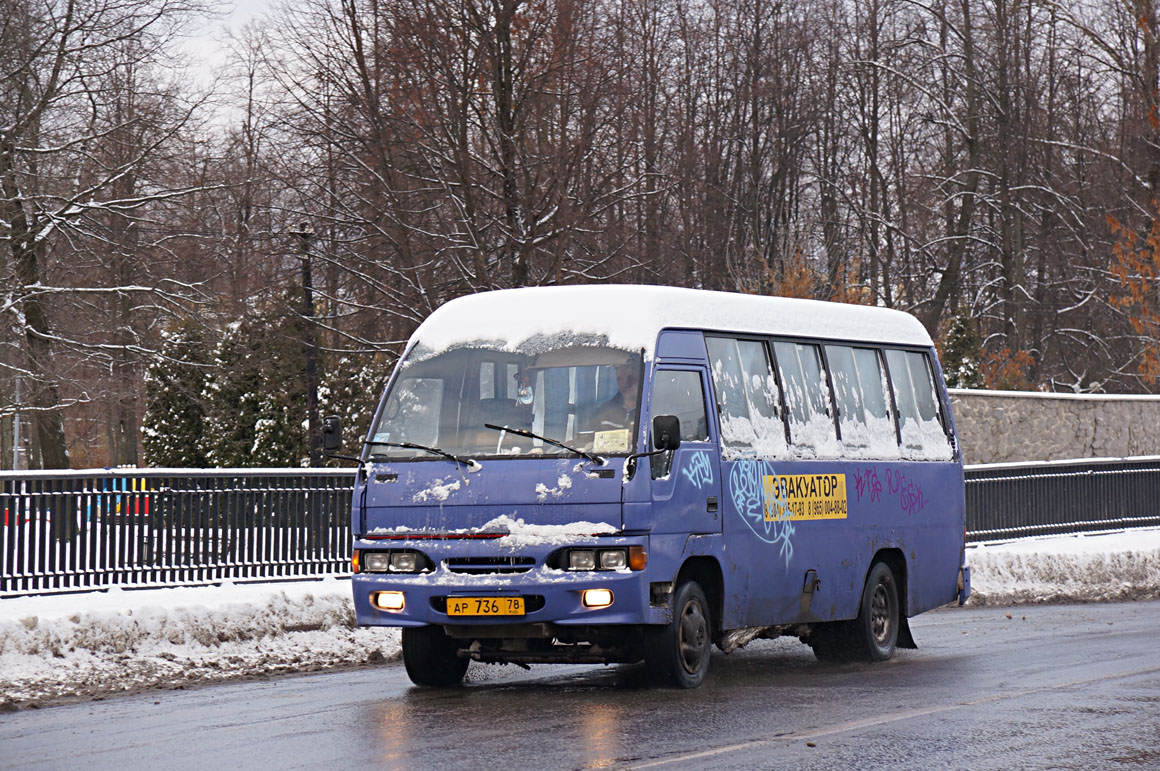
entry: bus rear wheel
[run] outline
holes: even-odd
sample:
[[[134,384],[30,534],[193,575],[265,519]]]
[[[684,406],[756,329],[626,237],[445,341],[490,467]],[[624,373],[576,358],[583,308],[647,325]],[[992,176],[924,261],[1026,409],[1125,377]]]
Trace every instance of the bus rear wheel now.
[[[818,660],[823,662],[884,661],[892,657],[897,643],[901,620],[901,613],[898,587],[893,572],[885,562],[877,562],[872,566],[864,586],[857,618],[853,620],[821,624],[814,627],[808,640]]]
[[[458,657],[458,644],[438,626],[404,627],[402,631],[402,656],[408,676],[415,685],[430,687],[449,687],[461,682],[468,667],[469,659]]]
[[[645,660],[648,668],[662,684],[689,689],[701,686],[709,668],[712,637],[711,615],[705,593],[696,581],[686,581],[680,585],[673,597],[673,620],[663,627],[647,630],[645,641]]]
[[[854,622],[854,652],[859,659],[871,661],[884,661],[892,658],[898,638],[901,614],[898,588],[893,572],[885,562],[878,562],[872,567],[864,588],[859,615]]]

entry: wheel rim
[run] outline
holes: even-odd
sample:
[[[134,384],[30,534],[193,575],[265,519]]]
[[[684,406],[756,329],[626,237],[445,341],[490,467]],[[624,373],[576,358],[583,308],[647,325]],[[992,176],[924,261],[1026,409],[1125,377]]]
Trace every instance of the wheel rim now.
[[[680,660],[685,671],[690,674],[696,673],[700,669],[708,639],[708,624],[700,603],[696,599],[688,601],[682,611],[679,628],[679,637],[678,641]]]
[[[886,583],[878,583],[875,588],[872,599],[871,612],[871,630],[876,643],[881,647],[887,646],[892,632],[893,622],[890,595]]]

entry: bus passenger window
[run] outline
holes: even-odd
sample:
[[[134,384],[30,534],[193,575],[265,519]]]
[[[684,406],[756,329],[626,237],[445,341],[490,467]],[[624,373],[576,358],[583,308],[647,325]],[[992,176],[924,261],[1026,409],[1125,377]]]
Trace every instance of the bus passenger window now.
[[[875,349],[856,348],[853,353],[864,398],[864,404],[868,420],[874,418],[889,421],[889,432],[893,438],[894,431],[893,424],[890,420],[889,404],[886,394],[886,381],[879,353]]]
[[[895,350],[887,350],[886,355],[897,408],[904,456],[928,459],[949,459],[954,454],[941,419],[932,374],[925,355],[921,353]]]
[[[770,457],[785,449],[785,427],[778,413],[780,397],[764,343],[754,341],[707,337],[706,342],[709,354],[723,441],[726,450],[742,450],[741,454],[755,453],[760,456]]]
[[[680,421],[682,442],[703,442],[709,439],[701,378],[697,371],[659,370],[654,374],[652,390],[651,407],[651,416],[664,415],[675,415]]]
[[[490,399],[495,398],[495,362],[485,361],[480,363],[479,380],[479,399]]]
[[[894,423],[890,419],[887,403],[884,377],[878,354],[874,349],[827,345],[826,354],[839,410],[839,421],[843,443],[850,447],[869,449],[874,457],[898,457],[898,446]]]
[[[774,352],[783,386],[790,427],[790,438],[793,444],[811,448],[816,452],[826,452],[837,451],[834,424],[831,417],[829,391],[822,368],[820,353],[816,345],[787,342],[774,342]]]

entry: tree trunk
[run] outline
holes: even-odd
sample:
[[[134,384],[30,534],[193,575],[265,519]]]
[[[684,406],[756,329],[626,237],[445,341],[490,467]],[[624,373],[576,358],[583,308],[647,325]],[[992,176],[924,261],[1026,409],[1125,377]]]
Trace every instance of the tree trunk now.
[[[70,467],[60,406],[59,384],[55,380],[53,347],[49,322],[39,295],[32,294],[23,298],[24,332],[28,358],[28,368],[33,372],[37,382],[28,384],[31,392],[32,420],[40,448],[43,467],[53,469]],[[10,223],[9,245],[18,287],[26,288],[40,284],[39,252],[43,246],[35,240],[35,221],[29,221],[16,180],[13,156],[16,147],[10,139],[0,146],[0,187],[4,196],[0,204],[7,210],[0,213],[0,218]]]

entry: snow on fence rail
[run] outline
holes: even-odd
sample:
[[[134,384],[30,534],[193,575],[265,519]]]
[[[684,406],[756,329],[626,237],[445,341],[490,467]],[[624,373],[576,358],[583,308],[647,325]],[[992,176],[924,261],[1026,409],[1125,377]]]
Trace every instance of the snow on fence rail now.
[[[0,597],[105,588],[216,583],[225,580],[274,580],[348,571],[351,545],[349,519],[353,472],[340,469],[128,469],[87,471],[0,472],[0,510],[4,515],[0,541]]]
[[[0,540],[0,597],[107,588],[207,584],[225,580],[258,581],[348,572],[351,543],[349,521],[353,471],[339,469],[134,469],[110,471],[0,472],[0,508],[4,516]],[[1038,535],[1160,525],[1160,457],[975,465],[966,467],[967,541],[980,541]]]

